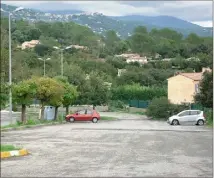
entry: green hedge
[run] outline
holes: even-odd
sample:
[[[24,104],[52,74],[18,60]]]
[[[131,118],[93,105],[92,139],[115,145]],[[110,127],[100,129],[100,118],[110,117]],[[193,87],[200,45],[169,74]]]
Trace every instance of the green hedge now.
[[[112,95],[112,100],[142,100],[146,101],[151,100],[154,98],[158,98],[160,97],[167,96],[167,90],[166,88],[150,87],[143,87],[138,84],[132,84],[134,85],[129,85],[121,86],[114,88],[111,89]]]

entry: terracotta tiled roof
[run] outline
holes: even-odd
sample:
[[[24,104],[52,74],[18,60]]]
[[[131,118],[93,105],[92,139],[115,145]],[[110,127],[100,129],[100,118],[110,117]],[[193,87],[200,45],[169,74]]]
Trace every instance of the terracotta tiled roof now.
[[[191,79],[195,81],[200,81],[202,79],[203,73],[181,73],[178,75],[181,75]]]

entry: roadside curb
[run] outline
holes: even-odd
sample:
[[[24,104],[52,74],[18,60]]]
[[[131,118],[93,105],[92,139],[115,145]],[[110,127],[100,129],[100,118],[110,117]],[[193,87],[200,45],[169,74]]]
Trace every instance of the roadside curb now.
[[[46,126],[59,125],[65,124],[68,123],[64,121],[61,123],[56,122],[45,124],[32,125],[28,125],[17,127],[5,128],[1,129],[1,132],[8,131],[17,130],[21,130],[25,129],[34,128]]]
[[[60,123],[58,122],[56,122],[44,124],[32,125],[28,125],[17,127],[5,128],[1,129],[1,132],[3,132],[15,130],[20,130],[34,128],[46,126],[50,126],[57,125],[67,124],[69,122],[64,121]],[[116,119],[114,120],[101,120],[97,122],[107,122],[116,121],[120,119]]]
[[[22,150],[17,150],[9,151],[1,152],[1,159],[12,157],[23,156],[27,155],[30,153],[25,149],[20,149]]]

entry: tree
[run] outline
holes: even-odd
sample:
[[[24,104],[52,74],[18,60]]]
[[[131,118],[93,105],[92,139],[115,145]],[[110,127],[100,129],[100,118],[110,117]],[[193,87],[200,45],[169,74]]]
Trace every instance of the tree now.
[[[155,42],[151,36],[147,33],[147,29],[144,27],[137,27],[136,29],[135,27],[134,33],[130,38],[131,50],[134,52],[142,54],[147,54],[151,52],[152,47],[155,43]]]
[[[41,44],[39,44],[35,46],[34,50],[36,54],[40,56],[44,56],[49,54],[50,56],[50,53],[54,50],[48,46]]]
[[[55,79],[59,81],[60,83],[61,81],[64,88],[63,100],[62,103],[63,105],[66,109],[66,115],[69,114],[69,106],[72,105],[77,98],[78,97],[78,93],[76,87],[68,83],[68,79],[64,77],[60,76],[56,76]]]
[[[147,29],[145,26],[139,26],[134,29],[134,33],[148,34]]]
[[[36,97],[37,99],[41,101],[41,112],[40,119],[43,120],[44,118],[44,108],[45,104],[52,104],[55,106],[59,106],[62,102],[63,98],[64,90],[63,86],[58,82],[55,80],[51,78],[46,77],[42,77],[40,78],[34,77],[33,81],[34,80],[37,86]]]
[[[8,104],[9,96],[8,98],[9,95],[8,84],[2,82],[0,88],[0,105],[1,103],[0,108],[1,110],[6,107],[7,102]]]
[[[192,33],[187,36],[186,41],[191,44],[199,44],[203,42],[203,39],[198,36],[194,33]]]
[[[195,101],[198,103],[202,104],[204,107],[211,108],[213,107],[213,71],[211,72],[205,72],[203,76],[203,78],[199,85],[199,91],[200,91],[199,93],[195,95]]]
[[[108,86],[106,86],[104,81],[96,74],[91,74],[87,80],[82,84],[77,87],[79,88],[77,88],[80,93],[80,94],[77,100],[77,104],[91,104],[95,106],[98,105],[106,104],[107,103],[110,96],[110,92],[108,88]]]
[[[19,82],[20,83],[14,85],[12,89],[13,95],[13,99],[15,103],[20,104],[22,108],[21,115],[21,119],[22,123],[26,123],[26,106],[30,105],[32,102],[33,98],[34,98],[36,93],[37,87],[33,80],[26,80]]]

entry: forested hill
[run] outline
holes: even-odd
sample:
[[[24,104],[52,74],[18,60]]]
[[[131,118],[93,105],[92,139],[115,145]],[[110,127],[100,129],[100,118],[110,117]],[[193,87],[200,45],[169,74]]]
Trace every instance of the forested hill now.
[[[125,91],[143,91],[146,86],[147,95],[151,97],[150,92],[160,94],[164,90],[164,96],[166,93],[167,79],[179,71],[190,72],[201,72],[202,67],[213,67],[213,39],[210,37],[200,37],[195,34],[191,34],[184,38],[182,34],[166,28],[160,30],[154,29],[148,32],[147,28],[142,26],[136,27],[132,35],[125,40],[118,37],[115,31],[106,31],[105,37],[93,32],[90,28],[79,25],[73,22],[45,22],[40,21],[32,23],[32,22],[20,20],[13,20],[11,25],[12,29],[12,81],[15,83],[31,78],[33,76],[43,76],[43,61],[38,60],[38,58],[52,58],[46,62],[46,76],[51,77],[55,77],[61,75],[61,64],[60,51],[53,48],[54,46],[63,47],[74,45],[80,45],[86,47],[86,50],[72,48],[64,51],[63,56],[64,76],[68,77],[68,82],[76,86],[80,95],[78,99],[78,104],[95,103],[105,103],[109,97],[107,92],[106,85],[110,86],[117,91],[119,96],[125,99],[132,99],[123,97],[136,97],[136,95],[126,94],[121,95],[121,87]],[[8,18],[1,18],[1,88],[0,101],[8,102],[8,91],[7,87],[8,79],[8,67],[9,63],[8,56],[9,52],[8,47]],[[148,58],[148,63],[141,65],[137,62],[127,63],[125,59],[114,56],[123,53],[134,53]],[[19,48],[22,43],[31,40],[39,40],[41,44],[39,44],[32,48],[23,49]],[[118,69],[126,69],[122,76],[118,76]],[[158,52],[161,57],[154,58]],[[140,94],[139,98],[144,95]]]
[[[186,37],[189,33],[195,33],[200,36],[212,36],[212,28],[205,28],[191,23],[174,17],[164,16],[151,17],[145,16],[134,16],[112,17],[106,16],[102,14],[98,13],[84,13],[80,11],[54,11],[43,12],[41,11],[30,9],[25,9],[14,14],[14,18],[27,20],[32,22],[39,21],[54,22],[52,21],[67,22],[72,21],[85,26],[91,28],[93,32],[100,34],[105,35],[107,30],[114,30],[120,38],[126,38],[132,34],[134,29],[138,26],[145,26],[149,31],[154,28],[159,29],[165,28],[169,28],[181,33]],[[1,7],[6,10],[11,11],[17,7],[1,4]],[[7,15],[3,11],[2,15]]]

